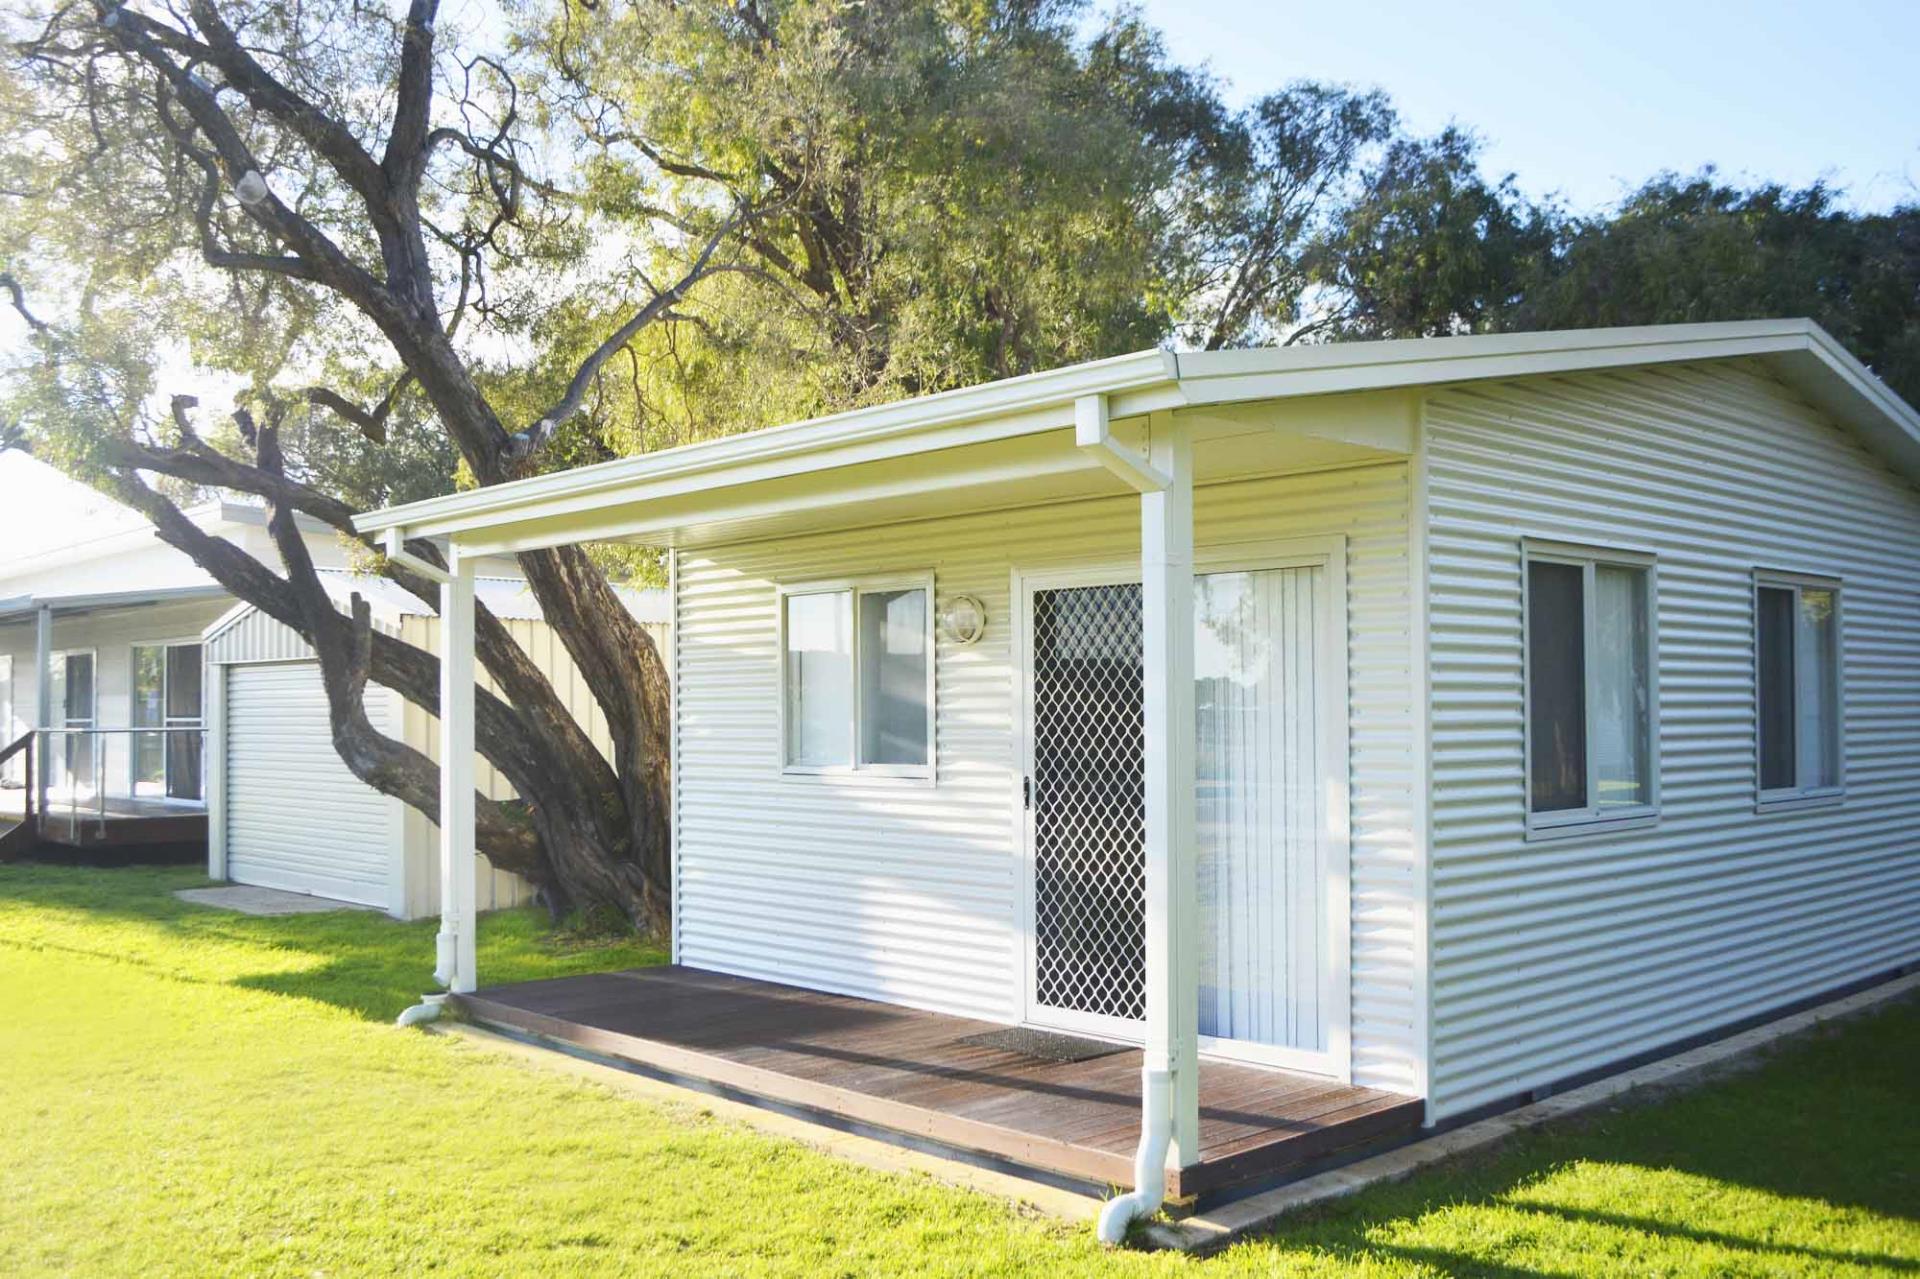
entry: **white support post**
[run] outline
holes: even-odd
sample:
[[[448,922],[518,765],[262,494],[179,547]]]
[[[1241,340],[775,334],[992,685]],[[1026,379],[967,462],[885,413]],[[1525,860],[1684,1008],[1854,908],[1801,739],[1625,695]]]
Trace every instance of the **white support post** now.
[[[52,608],[43,604],[36,610],[36,709],[35,726],[40,729],[52,728]],[[35,775],[28,783],[35,788],[34,811],[44,826],[46,798],[51,776],[52,736],[43,733],[36,744]]]
[[[440,866],[442,897],[441,924],[437,939],[437,977],[451,993],[468,993],[476,988],[476,858],[475,847],[474,690],[474,561],[455,547],[450,548],[450,578],[441,584],[440,753]]]
[[[208,660],[202,664],[202,687],[204,691],[205,717],[202,739],[203,769],[208,837],[208,875],[212,880],[227,879],[227,829],[228,811],[226,795],[227,769],[226,749],[227,733],[227,665]]]
[[[1193,504],[1190,441],[1167,415],[1156,415],[1151,422],[1150,458],[1153,470],[1168,478],[1164,488],[1141,494],[1145,697],[1146,939],[1146,1068],[1166,1070],[1172,1140],[1167,1163],[1175,1169],[1198,1162],[1197,958],[1197,896],[1195,886],[1195,774]]]

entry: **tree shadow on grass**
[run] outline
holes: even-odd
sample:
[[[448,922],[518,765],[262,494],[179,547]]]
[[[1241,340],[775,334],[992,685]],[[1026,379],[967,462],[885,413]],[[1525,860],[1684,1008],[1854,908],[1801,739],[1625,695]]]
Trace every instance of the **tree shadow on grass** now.
[[[202,872],[174,867],[85,868],[24,863],[0,869],[0,945],[9,942],[133,965],[173,980],[232,986],[329,1004],[370,1020],[387,1022],[433,987],[436,920],[401,921],[360,909],[266,918],[180,901],[174,891],[211,884]],[[556,935],[542,911],[526,908],[488,913],[481,919],[479,967],[489,982],[504,983],[667,962],[664,948],[632,940],[588,946]]]
[[[1850,1266],[1892,1274],[1920,1274],[1920,1201],[1920,1164],[1913,1117],[1920,1109],[1920,1003],[1910,999],[1782,1046],[1753,1070],[1524,1133],[1495,1149],[1461,1157],[1404,1182],[1379,1187],[1287,1220],[1255,1247],[1316,1251],[1354,1269],[1383,1262],[1420,1264],[1443,1274],[1508,1279],[1537,1274],[1638,1273],[1643,1270],[1826,1273]],[[1514,1260],[1523,1251],[1555,1258],[1538,1271]],[[1849,1249],[1844,1235],[1858,1229],[1864,1242]]]
[[[1844,1265],[1879,1268],[1901,1273],[1920,1273],[1920,1259],[1877,1253],[1822,1248],[1774,1240],[1761,1241],[1728,1232],[1676,1224],[1661,1219],[1562,1206],[1520,1202],[1507,1207],[1554,1222],[1575,1223],[1636,1234],[1656,1236],[1665,1239],[1706,1244],[1728,1250],[1753,1253],[1757,1256],[1797,1257],[1831,1266]]]

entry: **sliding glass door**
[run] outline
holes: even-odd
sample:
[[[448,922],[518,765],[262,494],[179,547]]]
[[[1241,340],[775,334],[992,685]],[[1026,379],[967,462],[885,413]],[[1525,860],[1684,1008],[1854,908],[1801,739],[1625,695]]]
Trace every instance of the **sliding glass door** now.
[[[1201,922],[1199,1023],[1203,1037],[1228,1043],[1320,1053],[1328,1048],[1327,971],[1331,944],[1326,910],[1329,848],[1323,741],[1325,566],[1311,565],[1196,575],[1196,869]]]

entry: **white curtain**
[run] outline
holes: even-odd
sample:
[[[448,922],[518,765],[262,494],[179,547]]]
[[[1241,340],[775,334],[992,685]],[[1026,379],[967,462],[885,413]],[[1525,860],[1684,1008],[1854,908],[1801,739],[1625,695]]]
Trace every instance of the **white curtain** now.
[[[1838,706],[1835,597],[1831,590],[1803,586],[1799,594],[1800,605],[1795,650],[1797,666],[1798,784],[1806,789],[1838,785]]]
[[[1592,734],[1597,784],[1593,802],[1600,807],[1651,803],[1648,762],[1650,729],[1648,687],[1646,578],[1644,569],[1599,564],[1595,569]]]
[[[851,592],[839,591],[786,596],[786,746],[788,763],[812,766],[849,765],[852,761],[852,715],[853,697]]]
[[[860,728],[860,764],[925,765],[928,759],[927,645],[928,601],[924,588],[870,593],[859,596]]]
[[[1199,1022],[1202,1035],[1317,1051],[1325,1047],[1324,1011],[1320,1006],[1323,954],[1324,804],[1319,785],[1315,587],[1324,569],[1292,568],[1196,576],[1197,869],[1202,928]]]

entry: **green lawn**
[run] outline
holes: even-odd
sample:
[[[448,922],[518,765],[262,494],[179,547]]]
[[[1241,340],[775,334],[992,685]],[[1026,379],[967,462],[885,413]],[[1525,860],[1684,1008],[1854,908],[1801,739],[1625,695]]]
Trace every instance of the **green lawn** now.
[[[1101,1252],[1086,1229],[1039,1220],[1002,1202],[919,1178],[874,1173],[687,1108],[644,1103],[443,1037],[391,1028],[389,1018],[415,997],[431,963],[433,927],[356,913],[263,920],[185,906],[169,895],[198,877],[171,869],[82,870],[0,866],[0,1275],[353,1274],[1039,1274],[1348,1275],[1913,1275],[1920,1271],[1920,1013],[1913,1003],[1786,1050],[1763,1070],[1667,1101],[1530,1136],[1494,1155],[1363,1196],[1210,1260]],[[529,913],[488,918],[479,959],[488,980],[526,978],[657,960],[641,949],[557,945]]]

